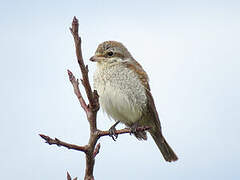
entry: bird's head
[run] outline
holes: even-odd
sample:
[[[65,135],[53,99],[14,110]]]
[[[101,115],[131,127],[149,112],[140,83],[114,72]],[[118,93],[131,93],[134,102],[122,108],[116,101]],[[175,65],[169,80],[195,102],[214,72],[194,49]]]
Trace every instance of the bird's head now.
[[[99,45],[96,51],[94,56],[90,58],[91,61],[96,62],[100,64],[105,63],[109,64],[117,62],[123,62],[126,60],[132,59],[132,57],[128,50],[127,49],[122,43],[115,41],[105,41]]]

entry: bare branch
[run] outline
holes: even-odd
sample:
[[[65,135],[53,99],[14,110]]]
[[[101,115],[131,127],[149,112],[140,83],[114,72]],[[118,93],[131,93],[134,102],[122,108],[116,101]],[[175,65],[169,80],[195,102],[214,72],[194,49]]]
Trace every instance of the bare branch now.
[[[81,106],[85,111],[85,112],[89,111],[88,107],[84,99],[83,98],[79,88],[79,83],[78,79],[76,79],[72,72],[69,70],[67,70],[70,82],[71,82],[74,89],[74,92],[78,99],[81,105]]]
[[[96,115],[99,108],[98,97],[93,93],[89,82],[88,73],[88,66],[85,65],[83,60],[81,46],[81,38],[79,37],[78,30],[79,25],[78,22],[78,18],[74,17],[72,22],[72,26],[70,30],[74,39],[75,45],[76,54],[78,62],[82,75],[82,83],[85,89],[89,103],[88,107],[88,111],[85,110],[90,127],[90,137],[88,142],[88,146],[89,148],[87,152],[86,150],[86,159],[85,180],[90,180],[94,179],[93,172],[94,165],[95,161],[95,159],[93,155],[96,143],[97,143],[98,137],[96,133],[97,131]]]
[[[85,152],[87,151],[87,146],[79,146],[74,144],[70,144],[62,141],[58,139],[57,138],[53,139],[48,136],[41,134],[38,135],[41,136],[46,142],[47,143],[50,145],[54,145],[66,147],[66,148],[75,150]]]
[[[116,135],[129,133],[130,135],[132,132],[133,131],[129,128],[123,128],[125,129],[117,130],[115,132]],[[151,129],[151,127],[149,126],[144,126],[140,127],[137,127],[136,131],[139,132],[145,131]],[[99,131],[98,134],[99,137],[106,136],[108,136],[112,134],[108,131]]]
[[[83,84],[89,101],[89,105],[90,107],[94,106],[94,103],[92,91],[89,81],[88,74],[88,67],[85,66],[82,55],[81,44],[81,39],[78,34],[78,28],[79,26],[78,19],[74,16],[72,23],[72,28],[71,26],[70,30],[73,36],[75,44],[77,60],[81,70],[83,79]]]

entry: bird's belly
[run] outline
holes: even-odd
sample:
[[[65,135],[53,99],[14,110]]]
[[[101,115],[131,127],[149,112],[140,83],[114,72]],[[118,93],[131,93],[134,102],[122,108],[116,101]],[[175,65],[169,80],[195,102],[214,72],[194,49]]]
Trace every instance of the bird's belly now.
[[[133,95],[131,97],[126,91],[119,89],[117,89],[109,84],[107,84],[104,89],[104,93],[103,91],[99,96],[100,104],[104,111],[112,118],[117,121],[119,121],[127,125],[127,126],[131,126],[132,124],[140,119],[142,115],[142,106],[143,105],[134,103],[134,102],[138,101],[137,97]]]

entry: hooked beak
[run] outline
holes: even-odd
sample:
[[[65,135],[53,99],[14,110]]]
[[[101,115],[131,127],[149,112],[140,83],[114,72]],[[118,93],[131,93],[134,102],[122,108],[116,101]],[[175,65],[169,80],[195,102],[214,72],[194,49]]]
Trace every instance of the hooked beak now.
[[[92,56],[89,60],[93,62],[97,62],[99,60],[97,56]]]

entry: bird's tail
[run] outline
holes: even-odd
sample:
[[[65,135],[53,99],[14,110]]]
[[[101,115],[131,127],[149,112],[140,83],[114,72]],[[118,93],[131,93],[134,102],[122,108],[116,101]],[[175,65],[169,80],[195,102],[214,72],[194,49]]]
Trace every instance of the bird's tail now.
[[[154,130],[150,131],[150,133],[158,147],[163,156],[166,161],[170,162],[178,160],[178,158],[174,152],[165,139],[160,131],[159,131]]]

